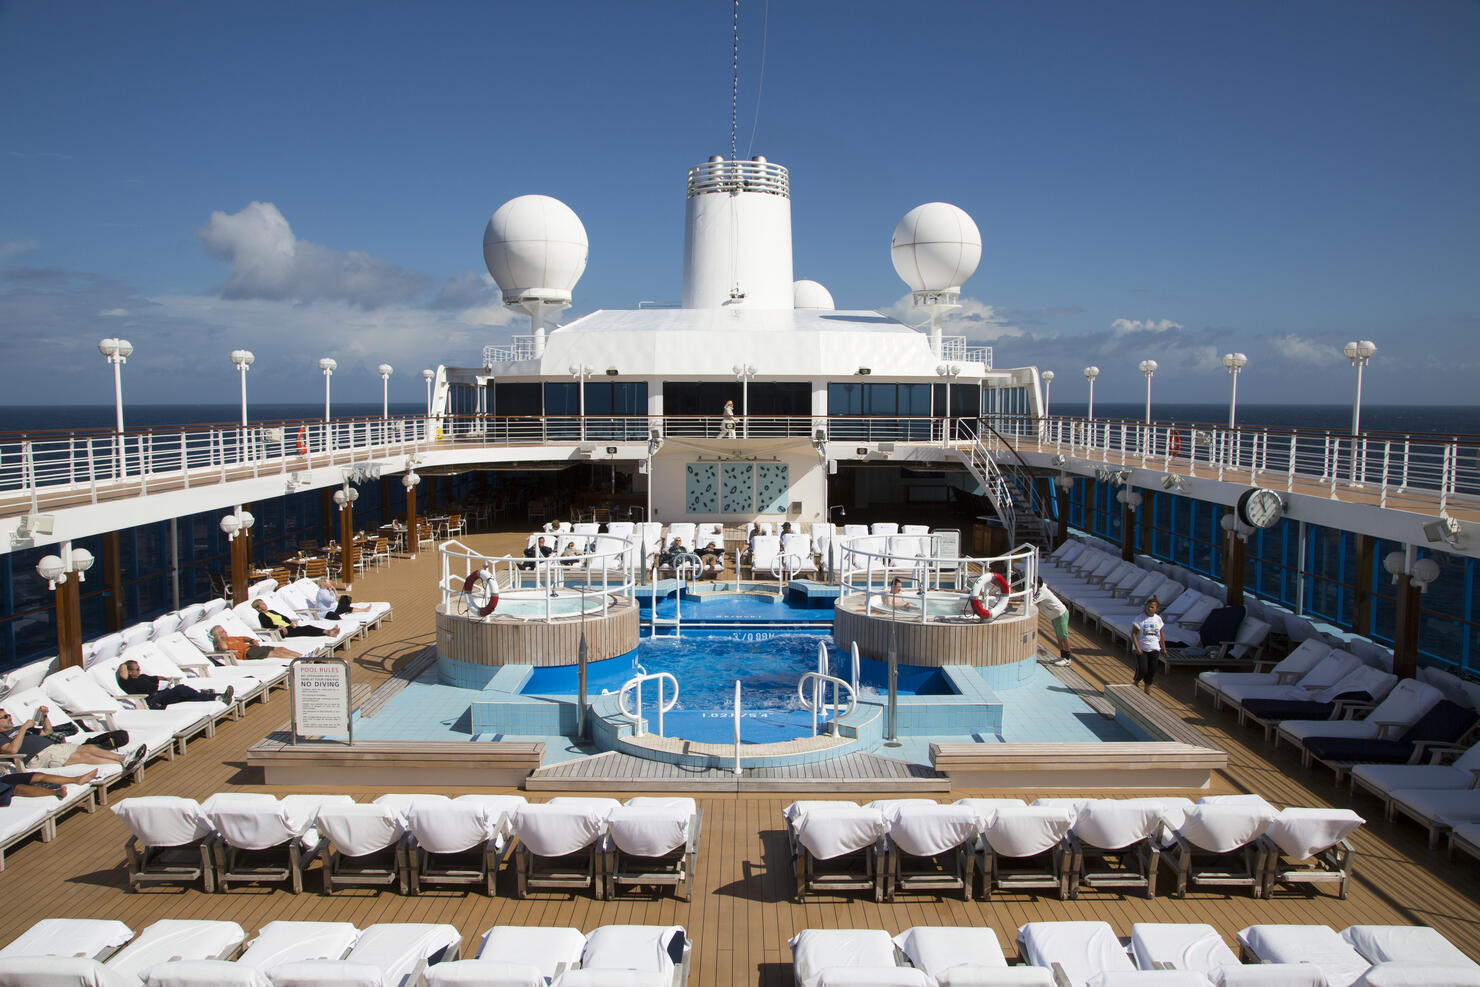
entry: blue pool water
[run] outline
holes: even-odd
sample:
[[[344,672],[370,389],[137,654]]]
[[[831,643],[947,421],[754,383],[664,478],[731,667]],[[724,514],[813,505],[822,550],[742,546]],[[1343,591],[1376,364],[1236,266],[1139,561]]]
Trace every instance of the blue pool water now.
[[[657,615],[660,619],[672,619],[677,615],[685,622],[733,621],[751,624],[780,623],[816,623],[830,627],[832,620],[832,600],[826,600],[824,605],[807,606],[805,600],[794,595],[787,595],[778,599],[775,591],[717,589],[702,587],[699,593],[684,592],[681,602],[673,592],[658,598]],[[638,599],[642,619],[645,623],[652,615],[651,595],[639,592]]]
[[[588,665],[588,692],[617,691],[634,673],[636,661],[650,673],[670,672],[679,682],[679,701],[675,711],[729,711],[732,707],[735,680],[742,682],[742,704],[746,710],[772,712],[798,709],[797,683],[803,673],[816,670],[819,640],[827,644],[831,673],[848,681],[847,656],[840,658],[830,639],[797,634],[777,636],[762,642],[723,637],[646,639],[632,654]],[[534,669],[521,692],[531,695],[573,695],[576,690],[576,669],[567,666]],[[939,669],[900,666],[899,691],[901,695],[938,695],[952,692]],[[866,659],[861,662],[860,683],[883,692],[887,689],[887,665]],[[646,701],[653,686],[644,686]]]

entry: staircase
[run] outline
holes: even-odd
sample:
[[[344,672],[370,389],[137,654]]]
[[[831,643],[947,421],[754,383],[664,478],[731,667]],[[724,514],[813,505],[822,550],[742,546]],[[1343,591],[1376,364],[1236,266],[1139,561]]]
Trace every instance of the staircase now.
[[[1008,546],[1029,543],[1044,549],[1049,543],[1049,524],[1044,518],[1044,507],[1030,473],[1018,463],[999,464],[982,436],[986,434],[994,447],[1000,445],[1000,436],[983,422],[981,428],[970,435],[970,445],[963,453],[963,461],[983,490],[1006,531]]]

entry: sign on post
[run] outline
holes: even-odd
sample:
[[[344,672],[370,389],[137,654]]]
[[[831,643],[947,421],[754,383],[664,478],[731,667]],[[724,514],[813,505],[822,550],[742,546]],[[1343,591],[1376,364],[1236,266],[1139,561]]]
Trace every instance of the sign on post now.
[[[301,658],[293,661],[290,679],[290,695],[292,711],[291,740],[295,744],[300,736],[347,736],[353,741],[351,716],[352,710],[349,666],[347,660],[334,658]]]

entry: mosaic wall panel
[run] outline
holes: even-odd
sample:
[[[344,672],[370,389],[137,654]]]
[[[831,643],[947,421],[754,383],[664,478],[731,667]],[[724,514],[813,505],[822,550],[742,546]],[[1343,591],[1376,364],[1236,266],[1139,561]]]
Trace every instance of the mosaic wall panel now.
[[[722,465],[721,508],[724,513],[749,515],[755,513],[755,501],[753,471],[754,463],[726,463]]]
[[[690,514],[710,514],[719,512],[719,493],[717,463],[687,463],[686,468],[686,512]]]
[[[755,502],[758,514],[785,514],[788,508],[789,480],[789,465],[780,463],[763,463],[756,466],[756,491]]]

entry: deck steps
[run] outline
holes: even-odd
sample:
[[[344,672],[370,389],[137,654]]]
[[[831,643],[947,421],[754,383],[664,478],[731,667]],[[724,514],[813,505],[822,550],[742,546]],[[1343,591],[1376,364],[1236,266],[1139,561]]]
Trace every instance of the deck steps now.
[[[358,708],[361,718],[370,718],[382,710],[390,701],[436,662],[436,647],[428,647],[420,654],[407,661],[384,682],[374,690],[364,702],[360,703]]]
[[[1057,680],[1094,711],[1107,718],[1113,719],[1116,714],[1115,708],[1105,697],[1102,692],[1086,680],[1071,666],[1059,666],[1043,661],[1043,667]]]
[[[541,768],[528,776],[523,786],[530,791],[609,791],[616,790],[719,792],[814,791],[851,792],[948,792],[951,786],[946,776],[929,768],[873,754],[859,753],[812,763],[768,768],[746,768],[738,778],[731,769],[693,767],[646,759],[612,751]]]

